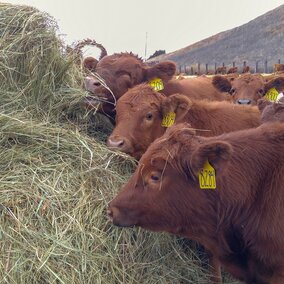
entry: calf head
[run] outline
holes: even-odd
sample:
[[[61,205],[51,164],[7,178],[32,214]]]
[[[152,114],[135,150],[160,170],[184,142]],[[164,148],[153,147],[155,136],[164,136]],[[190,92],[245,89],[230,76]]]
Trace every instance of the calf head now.
[[[261,123],[272,122],[278,121],[280,122],[284,122],[284,100],[283,98],[278,101],[280,102],[272,102],[265,99],[262,99],[258,101],[258,107],[261,113]]]
[[[102,101],[104,101],[103,106],[110,103],[112,106],[111,110],[107,109],[106,112],[114,117],[115,113],[114,106],[116,102],[128,89],[141,83],[146,82],[155,78],[159,78],[166,82],[170,80],[174,75],[176,71],[176,66],[174,62],[166,61],[153,66],[149,66],[142,61],[142,59],[131,53],[122,53],[103,57],[97,64],[93,74],[90,75],[85,78],[85,87],[92,95],[89,96],[87,100],[87,104],[92,107],[97,103],[96,99],[98,98]]]
[[[231,96],[233,102],[237,104],[250,105],[255,105],[258,99],[259,99],[265,95],[264,86],[264,80],[262,76],[257,74],[245,74],[231,80],[221,76],[215,76],[212,81],[213,85],[219,90],[223,92],[228,92]]]
[[[148,147],[154,140],[162,135],[170,124],[164,122],[168,115],[175,115],[175,121],[181,121],[188,111],[191,105],[191,100],[184,96],[179,94],[177,94],[166,97],[164,95],[153,90],[152,87],[146,84],[141,84],[129,90],[117,103],[116,112],[116,125],[112,133],[109,137],[107,143],[108,147],[124,152],[140,160],[141,155],[145,152]]]
[[[136,170],[130,180],[122,189],[109,205],[108,214],[115,225],[127,227],[136,225],[154,231],[165,231],[190,237],[197,237],[205,227],[200,220],[205,220],[205,222],[210,219],[203,216],[210,213],[209,196],[216,194],[216,191],[199,189],[198,175],[207,160],[221,176],[226,164],[230,159],[232,151],[231,145],[226,142],[220,141],[210,141],[205,138],[196,136],[194,131],[186,124],[178,124],[168,129],[164,135],[153,143],[142,157]]]

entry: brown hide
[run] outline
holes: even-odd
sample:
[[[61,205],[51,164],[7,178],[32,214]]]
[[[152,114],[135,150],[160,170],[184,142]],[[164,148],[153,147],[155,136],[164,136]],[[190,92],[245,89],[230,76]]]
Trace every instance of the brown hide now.
[[[284,64],[274,64],[274,72],[279,72],[284,71]]]
[[[210,80],[203,78],[201,88],[198,89],[194,88],[195,84],[190,82],[196,79],[179,80],[174,78],[176,71],[176,66],[174,62],[168,61],[158,63],[152,66],[148,66],[142,59],[131,53],[123,53],[106,56],[98,62],[93,74],[85,78],[85,88],[91,94],[87,99],[86,106],[92,108],[98,105],[97,98],[106,102],[101,104],[101,108],[104,112],[114,118],[115,114],[114,106],[119,98],[130,88],[144,82],[148,82],[154,78],[158,78],[162,79],[165,87],[163,91],[164,94],[169,95],[177,92],[181,92],[189,96],[199,96],[202,98],[206,96],[212,99],[222,100],[227,98],[226,94],[222,94],[212,85]]]
[[[262,99],[258,101],[258,107],[261,113],[261,115],[260,119],[261,123],[272,122],[277,122],[275,121],[284,122],[284,99],[283,97],[278,101],[280,102],[271,102],[265,99]]]
[[[265,91],[264,90],[265,86],[265,82],[262,76],[258,74],[245,74],[238,77],[233,80],[229,80],[222,76],[216,76],[212,79],[212,83],[219,91],[228,92],[231,96],[233,102],[237,104],[252,105],[256,105],[258,99],[259,99],[265,95]]]
[[[237,73],[238,71],[238,67],[232,67],[228,69],[227,74]]]
[[[204,100],[194,100],[180,94],[175,94],[167,97],[160,93],[154,91],[151,87],[146,84],[142,84],[131,89],[125,94],[121,98],[117,103],[116,112],[117,110],[116,125],[107,142],[108,147],[122,151],[131,155],[137,159],[139,159],[153,141],[164,133],[166,129],[162,124],[163,117],[170,112],[174,112],[176,115],[175,122],[187,122],[191,124],[193,128],[200,129],[199,134],[203,136],[212,136],[232,131],[259,126],[259,109],[255,106],[244,106],[231,104],[227,102],[215,102]]]
[[[226,74],[226,70],[227,70],[226,66],[219,66],[221,67],[217,67],[215,73],[216,74]]]
[[[108,213],[115,225],[124,227],[137,226],[154,231],[164,231],[187,237],[199,242],[212,253],[215,260],[220,262],[224,269],[238,279],[248,283],[277,284],[284,283],[284,174],[284,123],[267,123],[255,128],[228,133],[215,137],[199,137],[185,124],[179,124],[168,129],[164,135],[153,143],[142,157],[135,172],[129,181],[109,204]],[[216,171],[216,189],[200,189],[198,174],[207,160]]]

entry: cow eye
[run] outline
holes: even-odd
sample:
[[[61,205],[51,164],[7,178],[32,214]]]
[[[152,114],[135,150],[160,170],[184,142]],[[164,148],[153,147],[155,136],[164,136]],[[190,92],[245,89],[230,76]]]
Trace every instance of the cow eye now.
[[[236,89],[234,88],[230,88],[232,89],[228,92],[232,95],[236,92]]]
[[[152,174],[151,176],[151,180],[156,181],[154,182],[159,181],[160,177],[158,175]]]
[[[153,116],[154,115],[150,112],[146,114],[146,119],[148,120],[152,120]]]

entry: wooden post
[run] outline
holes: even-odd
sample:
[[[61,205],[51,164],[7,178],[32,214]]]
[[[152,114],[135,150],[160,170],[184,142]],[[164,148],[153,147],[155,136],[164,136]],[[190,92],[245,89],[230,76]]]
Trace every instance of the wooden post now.
[[[235,62],[232,63],[233,67],[235,67]]]
[[[206,72],[207,75],[208,73],[208,64],[207,62],[205,66]]]
[[[265,73],[268,73],[268,69],[267,66],[268,68],[267,63],[268,63],[266,58],[265,63]]]
[[[200,65],[199,61],[197,67],[198,71],[198,75],[202,74],[200,72]]]

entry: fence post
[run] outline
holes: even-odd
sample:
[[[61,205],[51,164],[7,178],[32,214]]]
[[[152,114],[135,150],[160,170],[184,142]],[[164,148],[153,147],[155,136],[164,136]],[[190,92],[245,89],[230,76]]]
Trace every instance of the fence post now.
[[[202,74],[200,72],[200,65],[199,61],[197,66],[198,70],[198,75]]]
[[[265,63],[265,73],[269,73],[268,72],[267,68],[268,70],[267,65],[268,62],[266,58]]]
[[[278,59],[278,63],[280,64],[280,59]]]
[[[207,75],[208,73],[208,64],[207,62],[205,66],[206,72]]]
[[[255,73],[258,73],[258,61],[256,61],[255,69]]]
[[[191,74],[192,76],[194,72],[193,71],[193,67],[191,65]]]
[[[233,67],[235,67],[235,62],[232,63]]]
[[[215,71],[216,74],[217,65],[216,61],[214,65]]]

